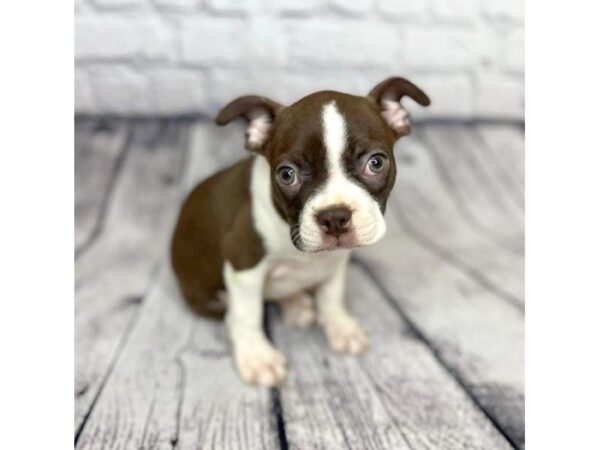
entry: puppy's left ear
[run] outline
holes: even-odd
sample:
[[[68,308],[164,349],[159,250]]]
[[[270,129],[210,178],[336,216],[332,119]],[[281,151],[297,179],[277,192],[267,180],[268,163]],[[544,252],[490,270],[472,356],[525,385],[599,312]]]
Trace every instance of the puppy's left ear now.
[[[372,99],[379,107],[382,115],[388,125],[396,134],[398,138],[407,135],[411,132],[411,125],[410,116],[407,110],[401,105],[400,101],[403,96],[408,96],[423,106],[427,106],[431,103],[429,98],[421,89],[411,82],[401,77],[391,77],[376,85],[368,94],[368,98]]]
[[[237,98],[224,107],[219,113],[215,120],[217,124],[221,126],[227,124],[234,119],[241,116],[246,119],[247,123],[245,147],[250,150],[259,151],[268,139],[271,133],[275,116],[284,106],[265,97],[252,95]]]

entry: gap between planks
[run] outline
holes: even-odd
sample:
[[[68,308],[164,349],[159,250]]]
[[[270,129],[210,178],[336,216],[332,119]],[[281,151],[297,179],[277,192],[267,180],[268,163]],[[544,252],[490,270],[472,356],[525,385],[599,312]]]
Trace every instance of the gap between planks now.
[[[273,399],[273,413],[276,417],[276,420],[281,422],[282,427],[283,431],[283,435],[285,438],[285,426],[283,423],[283,419],[281,413],[281,406],[280,391],[275,389],[272,393]],[[276,408],[276,404],[275,399],[277,399],[279,403],[279,413],[277,413]],[[283,439],[281,445],[285,445],[285,448],[287,448],[287,440]],[[431,349],[431,345],[428,344],[428,345]],[[447,369],[451,372],[452,373],[451,369]],[[403,314],[400,312],[398,312],[398,314]],[[107,380],[109,376],[108,374],[107,378]],[[382,287],[378,285],[380,288]],[[411,323],[409,322],[407,321],[407,323]],[[479,403],[478,406],[480,407]],[[432,350],[434,350],[433,347]],[[100,395],[99,393],[98,396]],[[176,440],[175,443],[176,445]]]
[[[106,181],[106,187],[104,191],[99,193],[100,197],[97,210],[89,212],[92,216],[92,222],[91,229],[81,242],[76,244],[75,249],[75,260],[77,260],[87,249],[91,247],[100,234],[101,234],[107,210],[109,204],[126,156],[127,150],[130,146],[132,134],[130,123],[126,120],[123,125],[125,136],[122,142],[115,142],[118,147],[114,156],[114,161],[110,162],[109,172]],[[100,122],[86,124],[90,129],[86,136],[81,136],[83,146],[94,145],[93,141],[97,134],[105,131],[106,126],[110,131],[110,126]],[[76,212],[75,217],[77,225],[81,226],[78,222]],[[119,139],[118,135],[111,138],[115,140]],[[107,152],[103,147],[99,152]],[[78,184],[78,190],[84,187]],[[93,157],[93,155],[87,155],[87,157]],[[112,130],[114,135],[117,131]],[[76,176],[78,172],[76,166]],[[95,152],[92,149],[90,153]]]
[[[77,392],[76,403],[80,403],[83,409],[76,411],[76,430],[83,430],[82,423],[83,419],[87,420],[96,404],[97,399],[99,396],[97,392],[98,389],[103,387],[109,377],[114,365],[110,365],[118,358],[125,347],[124,343],[127,338],[127,333],[130,333],[133,328],[133,324],[132,321],[140,311],[140,302],[144,300],[144,296],[148,289],[148,285],[151,281],[156,272],[156,262],[161,260],[158,258],[153,261],[155,262],[147,261],[151,264],[146,264],[148,267],[143,272],[136,275],[138,279],[135,284],[139,283],[142,290],[137,293],[126,292],[121,288],[113,289],[115,296],[114,298],[104,298],[103,302],[99,297],[96,302],[107,303],[108,300],[109,305],[107,306],[108,310],[105,308],[98,311],[102,314],[108,314],[108,320],[116,320],[115,312],[118,312],[121,317],[119,322],[123,323],[123,328],[105,339],[106,331],[106,327],[110,327],[110,323],[105,323],[102,328],[98,329],[95,333],[101,332],[99,336],[94,337],[95,340],[99,340],[100,344],[109,345],[112,350],[110,357],[106,359],[106,365],[97,362],[98,358],[93,361],[84,362],[85,366],[76,371],[76,375],[81,378],[82,382],[81,393]],[[140,149],[146,155],[148,155],[147,150],[143,149],[150,149],[150,152],[155,155],[159,154],[167,156],[168,160],[166,161],[171,163],[175,162],[175,164],[167,165],[168,167],[164,171],[160,171],[155,174],[157,178],[151,182],[157,184],[166,182],[167,180],[160,178],[161,174],[165,176],[173,177],[173,180],[179,180],[180,185],[182,183],[183,177],[181,176],[182,170],[185,165],[185,158],[187,151],[185,128],[182,124],[175,124],[174,122],[169,122],[171,125],[171,135],[175,130],[184,131],[183,148],[166,151],[164,148],[156,150],[158,147],[156,146],[158,137],[158,134],[154,136],[154,142],[138,142],[137,145],[136,154],[138,159],[142,157],[142,160],[148,156],[141,156]],[[128,179],[125,188],[124,193],[121,181],[119,184],[119,192],[117,196],[119,201],[119,205],[117,209],[119,211],[118,220],[124,220],[123,213],[125,213],[131,216],[130,209],[130,205],[122,205],[124,201],[129,199],[130,197],[122,198],[125,192],[128,196],[135,192],[135,186],[131,185],[132,179]],[[132,219],[135,224],[146,217],[133,214],[135,215],[131,217],[127,217],[127,219]],[[128,168],[128,177],[131,178],[132,174],[132,170],[137,171],[140,169],[136,166]],[[87,268],[88,272],[93,269],[93,272],[100,270],[100,267],[93,267],[98,264],[92,264],[92,266]],[[97,241],[99,246],[101,241],[106,244],[104,237],[108,233],[104,232],[99,235],[103,238]],[[81,269],[82,260],[88,258],[88,255],[86,251],[85,257],[77,263]],[[163,189],[166,195],[173,190],[170,186],[168,189]],[[142,137],[139,132],[142,125],[138,123],[138,138]],[[130,286],[123,288],[126,289],[138,289],[134,285]],[[85,319],[82,325],[88,325],[89,320]],[[94,250],[95,253],[97,245],[95,245],[89,248]],[[115,261],[113,261],[115,255],[109,252],[112,256],[112,266]],[[82,332],[83,338],[87,337],[85,330]],[[128,299],[127,295],[133,295],[135,298]],[[152,253],[146,254],[146,257],[152,257],[153,250]],[[103,287],[110,279],[108,280],[103,280]],[[144,126],[144,130],[149,129],[146,123]],[[111,221],[115,223],[115,217],[111,217]],[[163,126],[155,128],[158,130],[162,130]],[[87,398],[81,398],[81,397],[87,393]],[[165,221],[159,220],[154,222],[161,223]],[[91,350],[97,350],[97,347],[92,347]],[[168,156],[167,153],[172,153],[173,156]],[[130,167],[134,162],[128,162]],[[111,205],[111,212],[114,213],[113,208]],[[129,314],[129,317],[125,317],[124,314]],[[180,165],[177,165],[177,160],[179,160]],[[141,245],[144,245],[148,243],[142,242]],[[112,242],[113,248],[116,242]],[[111,229],[113,235],[115,230]],[[119,306],[123,304],[126,308]],[[172,128],[176,125],[179,128]],[[127,221],[128,226],[132,226]],[[119,262],[118,257],[115,262]],[[101,357],[99,361],[104,361]],[[84,355],[78,355],[80,358]],[[114,303],[113,307],[109,306]],[[178,136],[182,135],[178,132]],[[154,223],[150,226],[154,227]],[[80,291],[78,295],[82,295]],[[122,298],[125,294],[126,298]],[[93,296],[90,300],[94,300]],[[84,338],[84,346],[86,342]],[[136,160],[139,164],[141,162]],[[92,367],[96,365],[99,367]],[[109,288],[109,294],[111,291]],[[76,364],[76,370],[78,367]],[[165,162],[163,158],[163,163]],[[114,280],[112,282],[114,285]]]
[[[447,188],[458,212],[470,223],[474,230],[509,251],[519,255],[523,254],[521,241],[517,247],[507,238],[496,234],[499,228],[497,222],[493,225],[479,219],[470,202],[469,197],[476,203],[472,191],[470,196],[465,192],[466,186],[458,180],[454,179],[448,166],[451,156],[443,151],[442,147],[447,139],[451,138],[455,140],[450,147],[459,152],[464,161],[457,163],[461,170],[469,173],[470,183],[477,179],[477,190],[486,193],[489,198],[484,204],[489,207],[498,198],[493,191],[497,188],[496,183],[492,183],[485,174],[480,171],[482,164],[479,160],[475,162],[470,154],[477,143],[483,145],[484,141],[480,136],[476,136],[477,132],[474,127],[460,127],[450,130],[446,127],[435,127],[419,130],[416,134],[416,139],[422,142],[427,152],[431,157],[438,175]],[[502,201],[502,214],[494,208],[489,208],[493,218],[504,214],[510,223],[516,220],[520,223],[521,218],[516,218],[508,211],[512,209]],[[499,198],[510,196],[510,200],[514,200],[513,192],[507,193],[506,189],[501,189],[504,195]],[[522,208],[518,212],[522,214]],[[489,151],[489,146],[485,146]],[[508,202],[511,206],[513,202]]]
[[[138,321],[144,301],[156,283],[158,273],[159,273],[160,264],[157,264],[151,272],[149,285],[143,294],[137,299],[135,299],[136,307],[132,312],[122,335],[106,370],[102,378],[99,386],[88,409],[85,413],[81,422],[77,428],[75,433],[74,442],[75,448],[93,411],[97,402],[101,395],[113,371],[116,366],[125,347]]]
[[[447,364],[436,345],[425,334],[394,299],[385,286],[366,262],[359,258],[353,257],[352,264],[356,265],[372,282],[386,301],[401,319],[405,321],[411,331],[425,346],[429,348],[438,363],[446,372],[461,388],[465,392],[476,407],[483,413],[496,429],[510,444],[515,450],[519,450],[521,447],[511,436],[507,434],[502,426],[496,419],[481,403],[471,390],[466,382],[462,377],[459,372]]]
[[[524,309],[523,291],[519,275],[519,269],[523,255],[506,249],[497,243],[497,240],[485,234],[481,235],[479,230],[465,213],[462,196],[458,196],[449,185],[450,181],[446,179],[435,154],[428,144],[418,137],[400,142],[397,158],[399,179],[388,203],[394,206],[390,213],[401,225],[403,229],[423,247],[456,268],[475,281],[493,292],[523,313]],[[510,281],[509,288],[505,289],[502,284],[507,281],[507,274]],[[430,135],[435,135],[437,130],[422,130]],[[475,133],[474,129],[468,128],[468,132]],[[427,214],[422,218],[421,210]],[[449,229],[445,223],[453,224]]]

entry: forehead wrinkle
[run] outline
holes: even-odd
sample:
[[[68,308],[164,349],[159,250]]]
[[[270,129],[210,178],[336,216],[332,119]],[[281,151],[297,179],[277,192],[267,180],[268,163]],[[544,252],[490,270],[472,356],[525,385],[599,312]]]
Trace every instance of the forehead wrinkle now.
[[[323,131],[327,165],[330,175],[342,173],[341,161],[343,153],[346,147],[347,134],[346,126],[346,122],[336,105],[335,101],[331,101],[323,106],[322,115]]]

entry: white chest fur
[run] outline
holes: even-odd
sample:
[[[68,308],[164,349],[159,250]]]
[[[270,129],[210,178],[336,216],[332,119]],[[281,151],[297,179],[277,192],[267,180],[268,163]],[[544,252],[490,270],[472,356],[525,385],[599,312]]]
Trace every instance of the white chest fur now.
[[[255,228],[262,239],[266,255],[261,263],[265,278],[264,293],[265,297],[272,299],[281,299],[313,287],[329,277],[339,268],[340,264],[345,264],[349,256],[349,250],[343,249],[320,253],[308,253],[299,251],[291,242],[289,226],[280,216],[275,209],[271,196],[270,165],[264,156],[257,155],[253,163],[251,181],[252,210]]]
[[[265,296],[270,299],[283,299],[302,291],[313,287],[332,276],[342,262],[345,262],[346,258],[344,254],[330,254],[322,254],[308,255],[312,257],[301,257],[292,254],[267,256],[267,262],[268,266],[265,283]],[[345,250],[345,254],[349,252]]]

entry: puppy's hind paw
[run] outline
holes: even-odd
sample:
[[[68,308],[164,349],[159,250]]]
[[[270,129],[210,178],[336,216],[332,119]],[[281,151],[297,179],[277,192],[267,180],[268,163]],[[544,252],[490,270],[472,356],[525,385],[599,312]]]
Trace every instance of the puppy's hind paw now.
[[[331,347],[335,352],[354,355],[363,354],[368,348],[368,337],[358,323],[353,318],[346,318],[343,320],[337,320],[331,323],[325,325],[325,330]]]
[[[299,328],[307,328],[313,325],[316,321],[317,316],[313,300],[309,294],[303,292],[283,301],[281,305],[283,310],[284,320],[287,325]]]

